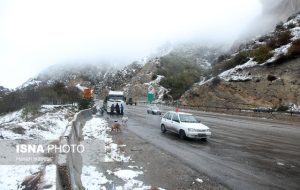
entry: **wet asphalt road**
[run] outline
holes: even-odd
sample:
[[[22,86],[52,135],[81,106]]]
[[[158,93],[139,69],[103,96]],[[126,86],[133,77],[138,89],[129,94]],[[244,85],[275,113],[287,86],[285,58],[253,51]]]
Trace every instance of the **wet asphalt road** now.
[[[127,106],[126,114],[129,118],[127,126],[128,130],[154,145],[178,158],[185,164],[197,171],[202,172],[230,189],[300,189],[300,123],[288,124],[283,122],[270,120],[243,117],[193,111],[188,111],[194,113],[204,124],[210,127],[213,136],[206,142],[189,139],[185,140],[180,140],[177,135],[170,132],[163,134],[160,131],[160,122],[161,116],[149,115],[146,112],[146,106]],[[169,108],[164,108],[163,111],[171,110]]]

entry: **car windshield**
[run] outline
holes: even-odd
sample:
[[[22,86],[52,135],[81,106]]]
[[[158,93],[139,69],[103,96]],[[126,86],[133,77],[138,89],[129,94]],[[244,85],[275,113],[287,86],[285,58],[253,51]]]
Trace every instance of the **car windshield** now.
[[[193,115],[191,115],[179,114],[180,120],[182,122],[193,123],[197,123],[198,122]]]
[[[109,95],[108,98],[108,100],[124,100],[124,96],[116,95]]]

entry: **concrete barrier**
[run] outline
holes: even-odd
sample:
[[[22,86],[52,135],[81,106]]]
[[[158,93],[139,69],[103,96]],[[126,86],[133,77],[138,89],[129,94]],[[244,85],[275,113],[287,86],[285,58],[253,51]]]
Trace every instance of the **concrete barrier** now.
[[[70,190],[84,190],[81,180],[82,166],[82,159],[81,154],[75,151],[76,152],[71,151],[67,153],[61,153],[56,155],[56,159],[55,161],[57,166],[58,176],[57,189]],[[60,139],[60,146],[68,145],[67,146],[75,145],[79,145],[83,138],[82,129],[85,124],[85,122],[91,118],[93,113],[95,113],[95,107],[90,109],[83,110],[74,115],[73,119],[68,125],[64,133]]]

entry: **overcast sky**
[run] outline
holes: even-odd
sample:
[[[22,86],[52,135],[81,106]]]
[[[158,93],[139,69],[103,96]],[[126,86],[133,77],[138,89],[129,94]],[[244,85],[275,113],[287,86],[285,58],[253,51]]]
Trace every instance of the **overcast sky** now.
[[[64,63],[100,63],[102,59],[109,60],[115,63],[128,63],[142,58],[156,51],[158,47],[167,42],[175,43],[186,41],[201,41],[231,44],[246,27],[261,11],[259,0],[142,0],[86,0],[82,1],[72,0],[0,0],[0,85],[11,88],[19,86],[29,78],[33,77],[50,65]]]

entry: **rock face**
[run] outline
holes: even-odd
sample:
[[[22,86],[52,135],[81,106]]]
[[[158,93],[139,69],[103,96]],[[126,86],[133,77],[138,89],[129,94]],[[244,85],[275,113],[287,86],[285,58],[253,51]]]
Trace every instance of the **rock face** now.
[[[139,72],[126,84],[124,88],[125,94],[129,97],[133,98],[135,100],[146,101],[148,90],[148,89],[151,85],[154,89],[156,100],[158,102],[163,101],[163,96],[169,91],[163,87],[159,84],[160,80],[165,76],[156,75],[157,68],[160,66],[160,58],[156,57],[149,60]]]
[[[240,82],[234,81],[231,82],[220,79],[213,79],[204,84],[196,84],[182,96],[181,101],[184,105],[201,106],[223,107],[238,108],[251,108],[259,106],[274,107],[281,105],[288,105],[292,103],[300,106],[300,78],[299,80],[300,72],[300,59],[295,59],[282,64],[269,66],[266,65],[244,69],[244,71],[256,77],[252,80]]]

